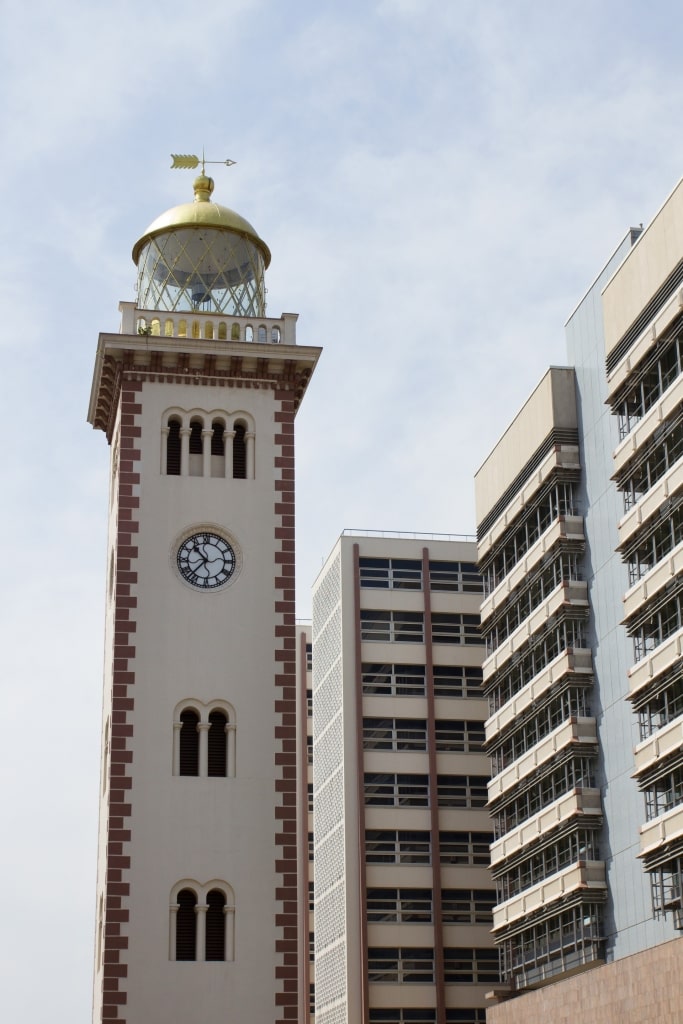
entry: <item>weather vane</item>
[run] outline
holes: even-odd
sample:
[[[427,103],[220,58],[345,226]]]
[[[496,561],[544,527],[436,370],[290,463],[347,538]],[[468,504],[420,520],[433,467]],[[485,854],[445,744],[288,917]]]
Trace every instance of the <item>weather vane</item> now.
[[[201,156],[182,154],[171,154],[172,160],[171,169],[196,169],[201,162],[202,168],[202,173],[205,173],[205,164],[220,164],[228,167],[233,166],[236,162],[230,159],[222,161],[213,161],[205,160],[203,151]]]

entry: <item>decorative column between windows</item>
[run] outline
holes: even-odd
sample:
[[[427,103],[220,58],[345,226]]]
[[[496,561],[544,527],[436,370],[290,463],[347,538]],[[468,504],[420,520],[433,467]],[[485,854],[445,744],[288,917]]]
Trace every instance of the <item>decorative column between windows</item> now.
[[[227,722],[225,726],[227,754],[227,762],[226,767],[227,777],[234,778],[236,773],[236,729],[235,724],[231,722]]]
[[[197,724],[197,729],[199,736],[199,776],[205,779],[208,775],[208,732],[212,725],[208,722],[201,722]]]
[[[177,916],[179,908],[179,903],[171,903],[169,909],[169,961],[176,961],[176,949],[177,927]]]
[[[168,424],[162,427],[161,436],[160,466],[162,475],[168,475],[168,440],[170,432],[170,427]]]
[[[206,958],[206,917],[208,909],[208,904],[204,903],[199,903],[194,907],[196,918],[196,961],[200,962],[204,962]]]
[[[211,452],[213,433],[213,429],[202,429],[202,453],[203,457],[202,474],[205,478],[211,476]]]
[[[255,478],[255,446],[254,442],[255,436],[255,432],[245,432],[246,450],[246,478],[251,480]]]
[[[223,437],[224,441],[225,463],[225,477],[231,479],[233,476],[233,442],[236,435],[236,430],[225,430]]]

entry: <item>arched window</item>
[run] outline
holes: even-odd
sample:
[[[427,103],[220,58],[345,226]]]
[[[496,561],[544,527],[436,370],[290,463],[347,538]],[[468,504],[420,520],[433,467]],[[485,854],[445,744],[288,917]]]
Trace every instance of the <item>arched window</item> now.
[[[180,475],[181,469],[181,452],[180,423],[179,419],[171,419],[168,424],[168,431],[166,449],[166,471],[167,475]]]
[[[224,961],[226,957],[225,939],[226,935],[226,924],[225,917],[226,897],[224,893],[217,889],[212,889],[207,896],[206,928],[205,943],[205,957],[207,961]]]
[[[224,433],[225,429],[224,424],[220,421],[216,420],[212,424],[211,452],[212,456],[224,456],[225,452],[224,439]]]
[[[280,328],[277,326],[273,326],[271,333],[271,339],[272,343],[276,344],[280,342],[281,338]]]
[[[179,740],[179,775],[184,776],[199,776],[199,715],[191,709],[187,709],[180,713],[181,726]]]
[[[267,341],[267,330],[265,326],[261,325],[258,329],[258,339],[259,343],[265,344]]]
[[[174,333],[174,324],[172,319],[168,318],[165,322],[164,329],[164,333],[166,337],[172,337]]]
[[[234,427],[235,433],[233,440],[233,478],[238,479],[246,479],[246,449],[245,428],[244,424],[237,422]]]
[[[198,420],[193,420],[190,425],[191,433],[190,432],[189,450],[191,455],[196,454],[201,455],[203,450],[202,437],[202,423]]]
[[[190,426],[189,449],[189,476],[203,476],[203,440],[202,436],[203,424],[201,420],[196,419],[191,421]]]
[[[154,336],[160,336],[161,332],[161,326],[159,318],[153,318],[151,322],[151,334]]]
[[[215,879],[202,884],[194,880],[184,879],[172,889],[170,909],[170,940],[169,947],[171,960],[183,961],[230,962],[235,961],[235,950],[234,946],[235,898],[232,888],[225,882]]]
[[[220,322],[218,329],[218,340],[227,340],[227,326],[224,322]]]
[[[246,342],[253,342],[253,328],[251,325],[247,325],[245,329],[245,338]]]
[[[184,889],[178,894],[177,901],[178,907],[176,916],[175,959],[179,961],[196,961],[196,915],[195,908],[197,904],[197,896],[191,889]]]
[[[212,711],[209,716],[208,749],[208,777],[227,777],[227,730],[228,720],[226,715],[220,711]]]
[[[178,337],[186,337],[187,333],[187,323],[185,319],[180,319],[178,323]]]
[[[177,705],[174,713],[173,744],[173,771],[174,775],[222,778],[234,778],[236,773],[235,724],[235,712],[233,707],[225,701],[211,701],[205,704],[193,698]]]
[[[238,341],[240,340],[240,325],[234,322],[231,329],[231,340]]]
[[[201,336],[200,328],[200,324],[198,320],[193,320],[191,327],[192,338],[200,338]]]
[[[214,336],[214,325],[212,321],[206,321],[204,327],[204,337],[209,340],[212,340]]]

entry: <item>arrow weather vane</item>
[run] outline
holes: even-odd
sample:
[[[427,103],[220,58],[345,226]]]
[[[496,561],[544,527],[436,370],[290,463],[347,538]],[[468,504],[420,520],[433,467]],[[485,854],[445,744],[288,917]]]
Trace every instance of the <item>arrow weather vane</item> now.
[[[236,162],[230,159],[222,161],[206,161],[203,152],[201,158],[195,155],[179,154],[171,154],[172,160],[171,169],[196,169],[201,162],[203,174],[205,171],[205,164],[220,164],[228,167],[233,166]]]

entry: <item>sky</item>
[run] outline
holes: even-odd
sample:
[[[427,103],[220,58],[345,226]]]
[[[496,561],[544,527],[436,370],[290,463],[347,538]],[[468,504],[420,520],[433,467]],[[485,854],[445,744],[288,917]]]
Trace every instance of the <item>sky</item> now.
[[[237,161],[234,167],[214,167],[216,201],[239,211],[268,243],[274,257],[267,278],[269,315],[298,312],[297,341],[325,348],[297,419],[298,605],[301,618],[310,614],[310,585],[343,528],[474,535],[473,474],[547,368],[565,362],[564,323],[630,226],[649,222],[683,173],[681,119],[683,6],[671,0],[545,0],[206,0],[195,8],[179,0],[66,0],[19,5],[0,0],[0,199],[2,214],[0,430],[4,487],[0,511],[4,571],[0,580],[2,742],[0,746],[0,868],[5,884],[0,922],[0,980],[3,1021],[67,1024],[89,1020],[93,953],[109,456],[105,437],[85,422],[98,333],[119,330],[118,301],[134,299],[133,244],[158,213],[190,198],[193,172],[170,170],[170,154],[205,152],[208,159]]]

